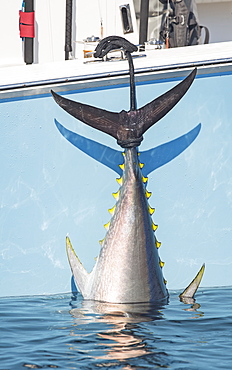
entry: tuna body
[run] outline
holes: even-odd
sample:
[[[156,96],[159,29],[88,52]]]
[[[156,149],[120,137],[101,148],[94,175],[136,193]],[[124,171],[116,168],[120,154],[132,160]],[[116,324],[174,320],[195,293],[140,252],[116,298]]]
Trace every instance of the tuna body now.
[[[84,277],[81,284],[79,282],[79,268],[77,274],[77,257],[72,256],[74,252],[72,248],[67,248],[70,263],[76,283],[85,299],[89,299],[114,303],[130,303],[153,302],[168,298],[168,293],[164,282],[160,260],[157,247],[159,246],[154,233],[155,226],[150,215],[153,211],[150,207],[147,200],[148,194],[141,171],[136,148],[125,149],[124,157],[123,174],[121,180],[122,184],[117,195],[118,197],[111,221],[98,258],[92,272]]]

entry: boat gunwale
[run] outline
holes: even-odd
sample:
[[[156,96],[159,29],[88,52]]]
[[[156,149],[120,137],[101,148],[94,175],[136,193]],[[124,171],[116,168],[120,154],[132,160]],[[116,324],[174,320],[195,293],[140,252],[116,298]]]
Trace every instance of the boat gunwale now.
[[[57,92],[79,91],[85,91],[99,89],[110,88],[116,85],[124,86],[129,84],[128,75],[128,70],[121,69],[123,70],[89,75],[75,76],[29,82],[0,86],[0,102],[11,99],[23,98],[33,96],[50,94],[50,90],[55,87]],[[194,68],[198,67],[197,77],[208,77],[211,75],[220,75],[226,73],[232,73],[232,58],[223,58],[221,59],[207,60],[196,62],[191,62],[172,64],[161,66],[152,66],[135,69],[135,78],[137,84],[152,81],[157,81],[164,82],[177,80],[185,76]]]

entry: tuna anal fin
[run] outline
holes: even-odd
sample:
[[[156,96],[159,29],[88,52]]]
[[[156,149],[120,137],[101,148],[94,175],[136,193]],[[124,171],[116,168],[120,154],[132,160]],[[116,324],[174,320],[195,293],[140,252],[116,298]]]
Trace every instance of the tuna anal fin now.
[[[184,301],[185,298],[193,298],[199,286],[203,276],[205,268],[205,264],[204,263],[194,279],[193,280],[189,285],[179,296],[182,301]]]

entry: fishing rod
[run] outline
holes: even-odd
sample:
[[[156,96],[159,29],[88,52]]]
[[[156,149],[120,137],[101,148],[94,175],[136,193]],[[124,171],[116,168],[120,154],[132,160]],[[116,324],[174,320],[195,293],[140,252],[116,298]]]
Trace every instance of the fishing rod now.
[[[66,15],[65,34],[65,60],[69,60],[70,56],[70,52],[72,52],[72,22],[73,4],[73,0],[66,0]]]
[[[22,10],[19,13],[19,17],[20,15],[19,21],[20,37],[21,37],[23,41],[24,55],[24,62],[27,64],[32,64],[34,60],[34,39],[35,35],[34,26],[34,18],[35,20],[34,13],[35,15],[34,8],[34,0],[23,0],[22,6]]]
[[[169,0],[167,2],[167,6],[166,21],[166,27],[165,40],[165,44],[167,50],[169,47],[169,25],[170,27],[169,23],[170,9],[170,4]]]
[[[147,41],[148,25],[149,7],[149,0],[141,0],[140,11],[140,18],[139,37],[139,44],[142,45]]]

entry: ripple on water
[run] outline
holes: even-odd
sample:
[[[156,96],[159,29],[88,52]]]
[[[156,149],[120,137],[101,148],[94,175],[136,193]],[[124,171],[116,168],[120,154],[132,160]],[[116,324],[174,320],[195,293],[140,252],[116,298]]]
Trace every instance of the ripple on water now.
[[[181,369],[230,369],[232,361],[232,333],[231,329],[232,321],[232,287],[224,288],[200,289],[196,297],[196,302],[189,304],[184,304],[178,300],[178,292],[171,292],[169,304],[165,306],[145,305],[112,305],[83,301],[79,294],[74,300],[70,294],[47,296],[0,298],[1,335],[0,358],[0,370],[39,369],[57,368],[62,369],[150,369],[158,368]]]

